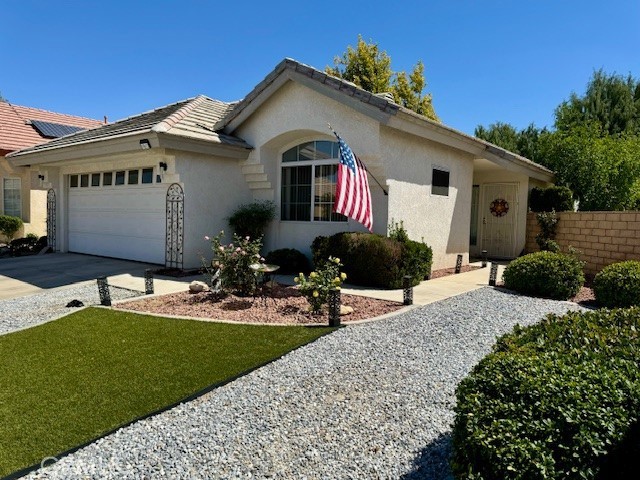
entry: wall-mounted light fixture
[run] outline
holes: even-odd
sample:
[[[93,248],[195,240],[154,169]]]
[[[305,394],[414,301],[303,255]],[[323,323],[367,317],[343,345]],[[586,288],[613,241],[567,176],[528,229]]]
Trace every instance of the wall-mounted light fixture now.
[[[166,171],[168,167],[167,163],[165,162],[159,162],[159,167],[164,171]]]
[[[142,150],[150,149],[151,147],[150,141],[147,139],[141,139],[139,143]]]
[[[39,179],[43,181],[45,180],[45,176],[43,174],[39,174],[38,177]]]

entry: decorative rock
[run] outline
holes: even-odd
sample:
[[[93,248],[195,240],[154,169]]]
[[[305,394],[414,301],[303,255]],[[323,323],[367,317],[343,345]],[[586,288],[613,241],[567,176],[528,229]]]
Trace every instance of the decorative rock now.
[[[341,305],[340,308],[340,314],[341,316],[348,315],[354,312],[354,311],[353,307],[348,306],[344,305]]]
[[[84,303],[82,301],[75,299],[66,304],[66,307],[69,308],[74,308],[83,307],[84,305]]]
[[[208,286],[203,282],[199,281],[194,281],[190,283],[189,288],[189,292],[192,293],[200,293],[207,290]]]

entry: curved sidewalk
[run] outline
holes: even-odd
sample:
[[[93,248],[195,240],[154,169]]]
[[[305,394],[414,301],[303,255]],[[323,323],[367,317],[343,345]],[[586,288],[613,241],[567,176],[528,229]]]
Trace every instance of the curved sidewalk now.
[[[488,286],[490,270],[490,264],[485,268],[481,268],[458,274],[454,274],[422,282],[413,289],[413,299],[414,305],[425,305],[454,296]],[[364,296],[386,300],[403,302],[403,289],[387,290],[375,289],[346,285],[342,290],[343,293]],[[500,280],[505,267],[505,265],[499,265],[497,279]],[[480,266],[480,262],[476,263],[471,263],[472,266]]]

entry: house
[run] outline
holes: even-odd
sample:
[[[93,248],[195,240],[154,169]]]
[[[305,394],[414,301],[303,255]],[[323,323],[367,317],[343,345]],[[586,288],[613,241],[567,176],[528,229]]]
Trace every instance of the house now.
[[[6,101],[0,101],[0,215],[9,215],[19,217],[24,221],[24,228],[18,235],[33,233],[39,236],[46,234],[46,198],[48,186],[46,172],[27,166],[14,166],[4,157],[11,152],[43,143],[55,138],[84,129],[96,127],[103,124],[98,121],[80,117],[56,113],[34,108],[14,105]]]
[[[278,214],[265,236],[265,250],[289,247],[308,253],[315,236],[364,229],[359,224],[331,212],[337,165],[336,140],[326,124],[330,123],[366,165],[377,182],[370,179],[376,233],[386,234],[388,223],[402,221],[412,239],[423,240],[434,249],[434,269],[454,265],[457,255],[478,255],[484,248],[492,257],[513,258],[524,249],[528,191],[553,182],[553,173],[545,167],[491,144],[432,121],[394,103],[384,95],[374,95],[340,79],[290,59],[285,59],[239,103],[225,103],[202,95],[84,132],[80,132],[9,155],[14,166],[30,165],[46,172],[58,202],[49,214],[56,217],[57,250],[117,257],[187,268],[200,265],[201,255],[210,255],[203,237],[228,228],[226,218],[241,204],[257,200],[274,200]]]

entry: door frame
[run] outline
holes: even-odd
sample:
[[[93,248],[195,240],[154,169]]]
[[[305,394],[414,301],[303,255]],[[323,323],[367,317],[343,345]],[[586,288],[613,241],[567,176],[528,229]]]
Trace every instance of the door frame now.
[[[481,183],[480,188],[479,203],[480,201],[478,220],[479,224],[478,233],[478,244],[481,251],[484,250],[488,250],[484,244],[485,223],[483,220],[484,212],[484,208],[488,205],[491,200],[487,198],[486,192],[487,188],[485,187],[506,186],[510,186],[515,187],[515,192],[514,197],[516,201],[516,205],[510,205],[509,211],[514,213],[513,228],[513,238],[510,255],[505,256],[495,255],[490,255],[490,257],[500,259],[510,259],[518,257],[515,251],[517,246],[517,237],[519,221],[519,217],[518,213],[519,207],[519,194],[520,182],[492,182],[490,183]]]

